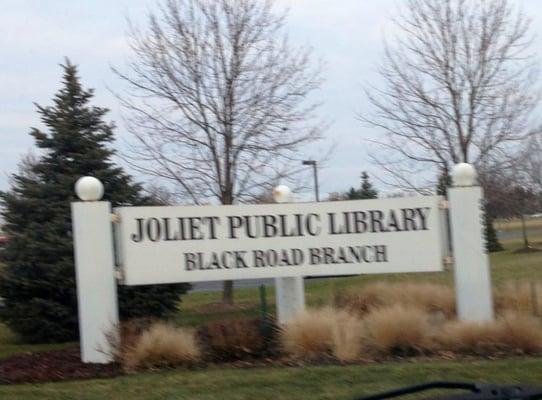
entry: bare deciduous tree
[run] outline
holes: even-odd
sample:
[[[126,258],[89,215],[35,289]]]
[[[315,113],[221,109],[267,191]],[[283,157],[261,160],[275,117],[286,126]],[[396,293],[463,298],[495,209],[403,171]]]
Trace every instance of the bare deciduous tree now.
[[[384,84],[382,88],[370,88],[366,90],[375,112],[360,115],[361,119],[383,132],[383,136],[374,140],[381,148],[371,156],[392,178],[390,182],[405,189],[419,189],[421,182],[414,177],[416,171],[426,179],[430,170],[435,177],[441,171],[449,171],[453,164],[461,162],[471,163],[483,170],[493,163],[501,162],[517,148],[517,143],[530,135],[533,128],[532,113],[539,101],[538,90],[534,87],[535,63],[528,52],[531,39],[529,32],[530,20],[514,8],[508,0],[407,0],[402,14],[396,21],[399,31],[394,40],[386,43],[384,63],[379,71]]]
[[[130,43],[134,55],[128,65],[127,72],[115,71],[127,85],[127,91],[118,96],[128,113],[127,124],[136,141],[127,157],[139,171],[168,181],[188,201],[198,204],[214,199],[222,204],[249,201],[272,187],[279,180],[288,182],[300,168],[298,154],[304,146],[321,138],[321,124],[315,118],[316,104],[308,98],[321,85],[320,68],[313,63],[310,49],[290,47],[284,28],[285,15],[274,12],[274,0],[165,0],[156,12],[149,15],[147,29],[131,28]],[[232,282],[225,285],[224,302],[232,302]]]

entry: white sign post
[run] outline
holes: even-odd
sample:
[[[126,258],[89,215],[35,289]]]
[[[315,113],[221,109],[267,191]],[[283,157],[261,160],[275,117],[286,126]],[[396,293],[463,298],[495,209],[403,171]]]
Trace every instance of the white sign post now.
[[[284,324],[293,319],[305,310],[305,302],[304,277],[281,277],[275,278],[276,316],[279,324]],[[289,188],[283,185],[278,185],[273,191],[273,198],[278,203],[284,203],[291,202],[292,194]]]
[[[116,340],[118,325],[118,311],[112,235],[110,202],[99,202],[103,194],[103,187],[100,181],[91,177],[85,177],[78,180],[76,187],[76,193],[83,202],[72,203],[72,217],[75,258],[81,357],[84,363],[107,363],[112,362],[113,350],[112,346]]]
[[[489,261],[485,246],[484,235],[483,195],[482,190],[476,183],[476,172],[470,164],[457,164],[452,172],[453,187],[448,190],[449,198],[450,214],[454,263],[454,274],[456,291],[457,311],[459,319],[477,321],[488,321],[493,319],[493,307],[490,276],[489,271]]]

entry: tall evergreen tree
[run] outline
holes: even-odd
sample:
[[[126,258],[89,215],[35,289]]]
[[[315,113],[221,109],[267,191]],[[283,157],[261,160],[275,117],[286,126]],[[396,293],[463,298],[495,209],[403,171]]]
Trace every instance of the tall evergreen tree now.
[[[369,176],[364,170],[361,175],[361,184],[359,189],[351,188],[346,194],[346,198],[349,200],[372,199],[378,198],[378,192],[370,181]]]
[[[148,203],[149,199],[142,196],[140,186],[133,183],[128,175],[111,161],[114,151],[107,146],[113,141],[113,125],[102,120],[109,110],[89,105],[94,91],[82,89],[76,67],[67,60],[63,68],[62,87],[53,99],[53,105],[48,107],[36,106],[43,124],[47,127],[46,131],[34,128],[30,132],[41,151],[40,158],[13,176],[11,190],[0,194],[5,224],[3,229],[9,240],[1,256],[6,267],[0,279],[0,297],[4,298],[5,305],[0,312],[0,317],[24,339],[33,342],[74,340],[77,336],[78,326],[73,247],[71,232],[70,202],[75,201],[74,184],[80,176],[93,175],[104,183],[105,192],[104,199],[115,205],[128,204],[135,205]],[[188,286],[184,284],[155,287],[119,287],[119,304],[121,317],[166,316],[175,310],[180,296]]]

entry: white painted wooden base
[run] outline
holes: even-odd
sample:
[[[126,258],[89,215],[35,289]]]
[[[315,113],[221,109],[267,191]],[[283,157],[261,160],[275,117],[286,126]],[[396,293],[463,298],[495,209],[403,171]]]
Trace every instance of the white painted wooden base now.
[[[305,310],[305,304],[304,281],[302,277],[285,277],[283,278],[275,278],[276,301],[277,317],[279,324],[283,324],[294,318]]]
[[[72,202],[73,237],[74,241],[79,319],[80,341],[82,361],[86,363],[108,363],[112,361],[113,350],[112,345],[117,338],[118,318],[117,293],[115,276],[110,203],[106,202]]]

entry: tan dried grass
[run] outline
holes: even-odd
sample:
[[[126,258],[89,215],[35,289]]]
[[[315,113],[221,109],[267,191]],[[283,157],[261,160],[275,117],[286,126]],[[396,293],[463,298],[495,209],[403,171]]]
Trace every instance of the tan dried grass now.
[[[497,327],[496,340],[504,346],[513,351],[529,354],[534,354],[542,351],[542,324],[540,319],[520,313],[515,312],[506,312],[503,316],[498,319],[496,323]]]
[[[201,352],[198,344],[196,340],[194,332],[179,328],[163,323],[156,323],[143,333],[131,348],[127,349],[124,355],[123,365],[128,370],[133,370],[141,368],[172,366],[187,364],[191,364],[201,359]]]
[[[536,318],[518,312],[507,312],[494,321],[483,323],[468,321],[454,321],[444,324],[436,335],[436,339],[441,349],[461,353],[481,355],[493,355],[499,353],[508,353],[536,354],[542,352],[542,323]]]
[[[406,307],[402,305],[393,305],[393,306],[372,310],[363,320],[365,325],[366,333],[366,341],[367,351],[372,352],[376,352],[381,355],[409,355],[421,353],[431,349],[433,332],[434,328],[430,322],[431,318],[430,314],[416,307]]]
[[[333,328],[336,318],[334,311],[330,307],[325,309],[315,310],[305,312],[293,320],[287,323],[281,328],[280,339],[283,350],[288,354],[297,358],[308,359],[315,358],[330,354],[333,337]]]
[[[363,332],[363,325],[359,317],[342,310],[338,310],[330,308],[307,311],[282,327],[280,338],[283,350],[288,354],[300,359],[315,359],[333,355],[338,360],[345,362],[351,362],[359,359],[361,355]]]
[[[364,327],[362,322],[358,316],[342,311],[336,311],[336,321],[332,328],[332,343],[331,347],[334,357],[340,361],[345,362],[350,362],[358,360],[360,358],[362,351],[362,346],[364,335]]]
[[[407,282],[405,283],[375,283],[364,287],[351,290],[337,296],[336,301],[338,307],[363,315],[373,310],[396,305],[401,305],[410,308],[417,308],[429,312],[441,312],[448,318],[455,316],[455,295],[453,289],[445,285],[434,284],[430,283],[415,283]]]
[[[498,346],[497,339],[497,331],[495,323],[481,323],[469,321],[450,321],[441,326],[436,336],[436,341],[438,342],[440,349],[450,351],[457,353],[463,353],[481,355],[485,355],[493,353],[497,350]]]
[[[537,307],[539,312],[542,312],[542,285],[538,284],[535,288],[535,296],[533,296],[532,287],[530,282],[508,282],[494,291],[494,305],[497,313],[505,313],[508,311],[513,311],[522,313],[532,315]]]

